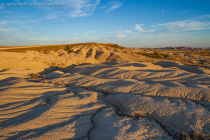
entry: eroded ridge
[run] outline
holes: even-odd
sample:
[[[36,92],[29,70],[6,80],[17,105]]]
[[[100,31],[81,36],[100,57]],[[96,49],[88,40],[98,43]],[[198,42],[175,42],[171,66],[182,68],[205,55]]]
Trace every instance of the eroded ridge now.
[[[58,77],[54,76],[49,76],[50,74],[44,75],[47,77],[52,78],[48,81],[57,85],[62,85],[62,84],[74,86],[84,87],[88,87],[97,91],[104,92],[109,92],[114,94],[123,93],[135,94],[145,96],[154,96],[175,98],[188,99],[192,100],[210,102],[210,90],[209,86],[210,76],[202,74],[196,74],[189,72],[181,70],[171,69],[161,69],[161,67],[156,67],[152,64],[141,64],[126,62],[122,62],[122,64],[114,62],[105,63],[96,65],[88,65],[78,66],[72,69],[66,73]],[[60,73],[58,71],[53,73]]]
[[[1,76],[0,87],[0,139],[75,139],[88,140],[105,139],[167,139],[181,139],[182,134],[188,134],[192,138],[191,134],[198,134],[201,139],[208,139],[210,132],[210,78],[208,74],[196,73],[186,69],[181,69],[172,67],[164,68],[160,65],[148,63],[127,62],[123,61],[119,62],[108,62],[96,64],[85,64],[68,68],[57,68],[53,70],[35,69],[5,69],[0,72]],[[94,46],[83,53],[80,49],[74,51],[88,58],[94,58],[100,51],[94,51]],[[64,55],[61,50],[60,55]]]

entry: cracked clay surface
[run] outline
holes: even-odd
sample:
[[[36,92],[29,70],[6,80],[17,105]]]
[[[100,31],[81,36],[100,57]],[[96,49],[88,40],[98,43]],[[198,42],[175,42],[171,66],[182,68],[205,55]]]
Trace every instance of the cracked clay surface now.
[[[210,132],[210,76],[207,74],[197,74],[171,68],[161,68],[156,66],[152,67],[151,64],[144,64],[128,62],[105,62],[107,63],[80,65],[66,71],[57,70],[43,73],[42,69],[10,69],[1,71],[0,88],[0,140],[21,139],[60,139],[83,140],[144,140],[155,139],[165,140],[182,139],[176,135],[182,132],[188,134],[192,132],[196,132],[208,139]],[[42,77],[37,80],[28,76],[28,74],[41,72]]]

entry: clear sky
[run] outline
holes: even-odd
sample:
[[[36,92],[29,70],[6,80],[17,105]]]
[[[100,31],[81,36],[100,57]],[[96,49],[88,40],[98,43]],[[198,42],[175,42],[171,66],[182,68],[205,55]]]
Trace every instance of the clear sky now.
[[[178,46],[201,47],[210,47],[210,0],[44,0],[0,0],[0,45],[13,45],[17,46],[26,45],[66,44],[87,42],[112,43],[128,47],[157,47]]]

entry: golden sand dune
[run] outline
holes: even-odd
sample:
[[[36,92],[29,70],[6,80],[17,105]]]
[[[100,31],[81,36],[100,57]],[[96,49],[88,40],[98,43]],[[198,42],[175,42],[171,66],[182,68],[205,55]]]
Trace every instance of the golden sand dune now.
[[[49,50],[44,53],[35,51],[19,52],[0,52],[0,139],[63,139],[98,140],[117,139],[121,140],[134,139],[140,139],[144,140],[153,139],[161,139],[168,140],[189,138],[210,139],[210,73],[208,68],[184,65],[175,61],[171,61],[152,59],[138,54],[134,55],[131,51],[122,48],[118,49],[99,44],[98,46],[91,45],[87,46],[81,45],[71,48],[71,51],[66,51],[61,49],[56,51]]]

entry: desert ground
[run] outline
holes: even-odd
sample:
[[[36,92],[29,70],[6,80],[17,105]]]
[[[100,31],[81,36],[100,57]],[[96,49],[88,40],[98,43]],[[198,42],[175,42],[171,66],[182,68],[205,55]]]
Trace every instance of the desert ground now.
[[[176,140],[196,140],[210,140],[210,57],[209,52],[170,51],[136,48],[127,48],[119,46],[115,44],[89,43],[81,43],[79,44],[70,45],[31,47],[22,47],[14,48],[0,47],[0,140],[25,139],[41,139],[55,140],[60,139],[83,140]]]

